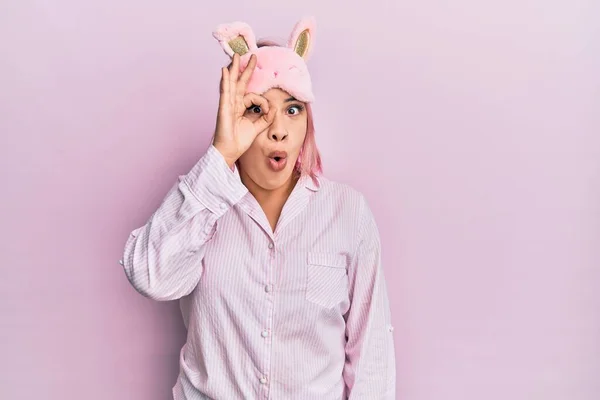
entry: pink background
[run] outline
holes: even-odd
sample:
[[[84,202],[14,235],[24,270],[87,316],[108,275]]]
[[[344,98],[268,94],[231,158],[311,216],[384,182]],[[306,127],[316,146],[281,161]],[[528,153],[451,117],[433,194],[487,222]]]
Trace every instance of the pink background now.
[[[0,399],[160,400],[169,398],[177,373],[177,355],[185,337],[177,302],[157,304],[133,291],[118,263],[128,233],[147,219],[177,177],[191,167],[208,145],[216,113],[219,69],[227,60],[210,32],[217,23],[243,19],[254,25],[257,35],[287,37],[298,17],[313,13],[319,22],[318,42],[311,65],[317,98],[315,105],[317,136],[329,178],[348,182],[367,195],[379,222],[395,327],[398,368],[398,400],[590,400],[600,398],[600,42],[598,1],[429,1],[409,2],[373,0],[352,5],[347,1],[212,1],[57,1],[12,0],[0,4],[0,172],[1,176]]]

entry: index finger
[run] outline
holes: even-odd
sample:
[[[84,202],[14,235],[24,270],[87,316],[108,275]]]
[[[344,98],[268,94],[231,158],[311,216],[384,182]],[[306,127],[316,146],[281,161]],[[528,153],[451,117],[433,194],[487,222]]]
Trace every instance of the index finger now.
[[[245,109],[247,109],[254,105],[261,107],[265,113],[269,112],[269,108],[270,110],[268,99],[261,95],[254,93],[250,92],[243,96],[243,104]]]
[[[257,58],[255,54],[252,54],[246,67],[242,73],[239,79],[237,87],[238,93],[242,95],[245,93],[248,82],[255,68],[257,62]]]

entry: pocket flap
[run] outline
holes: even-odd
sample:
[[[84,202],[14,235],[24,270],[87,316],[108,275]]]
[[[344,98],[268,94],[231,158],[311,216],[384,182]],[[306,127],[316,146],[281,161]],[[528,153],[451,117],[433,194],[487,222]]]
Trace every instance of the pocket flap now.
[[[347,265],[346,256],[341,254],[331,253],[324,253],[308,252],[307,255],[307,263],[313,265],[317,265],[338,268],[346,268]]]

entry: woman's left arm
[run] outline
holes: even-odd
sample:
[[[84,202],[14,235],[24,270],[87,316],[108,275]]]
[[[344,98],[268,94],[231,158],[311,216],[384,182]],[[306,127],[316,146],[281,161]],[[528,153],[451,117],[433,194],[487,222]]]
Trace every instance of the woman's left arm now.
[[[381,246],[379,232],[373,215],[363,196],[358,246],[348,271],[349,281],[350,308],[344,316],[346,323],[346,361],[343,374],[349,400],[395,400],[396,385],[395,381],[396,369],[393,331],[389,301],[381,260]]]

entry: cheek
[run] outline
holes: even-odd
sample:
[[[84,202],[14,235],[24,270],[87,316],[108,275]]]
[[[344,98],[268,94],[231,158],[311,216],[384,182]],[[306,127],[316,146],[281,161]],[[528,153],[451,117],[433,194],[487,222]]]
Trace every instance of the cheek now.
[[[307,127],[307,123],[306,119],[301,121],[297,121],[290,127],[290,131],[291,135],[294,139],[294,147],[300,148],[302,145],[306,136]]]

